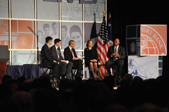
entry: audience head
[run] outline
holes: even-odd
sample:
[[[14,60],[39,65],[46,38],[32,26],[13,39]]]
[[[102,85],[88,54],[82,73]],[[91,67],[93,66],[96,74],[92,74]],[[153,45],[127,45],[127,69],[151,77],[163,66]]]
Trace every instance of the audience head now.
[[[53,38],[49,36],[47,37],[46,38],[46,44],[52,45],[52,40]]]
[[[39,88],[40,87],[39,83],[40,85],[40,79],[38,78],[36,79],[34,79],[32,83],[32,87],[35,89]]]
[[[72,88],[71,87],[69,79],[61,79],[59,85],[59,89],[60,91],[64,90],[68,88]]]
[[[52,88],[51,83],[49,79],[45,74],[43,77],[42,75],[39,79],[39,88]]]
[[[60,39],[56,39],[55,38],[54,43],[57,47],[60,47],[61,45],[61,40]]]
[[[51,111],[58,110],[56,111],[60,112],[59,96],[59,94],[57,90],[52,88],[40,88],[42,89],[37,89],[34,93],[32,97],[33,103],[33,112],[53,112]]]
[[[131,82],[133,78],[134,77],[130,74],[125,74],[124,79],[128,81],[129,81],[130,84]]]
[[[131,86],[136,87],[142,84],[143,83],[143,79],[141,77],[137,76],[135,76],[132,81],[131,84]]]
[[[75,41],[74,40],[70,40],[69,42],[69,46],[73,48],[75,47]]]
[[[12,76],[6,75],[4,75],[2,79],[2,84],[6,83],[4,82],[6,81],[13,78],[10,77]]]
[[[17,81],[19,85],[19,90],[21,90],[23,82],[27,79],[23,76],[18,78],[17,77]]]
[[[30,80],[25,80],[22,84],[20,90],[28,92],[31,90],[32,86],[32,84]]]
[[[5,83],[5,85],[8,89],[9,87],[10,92],[11,90],[12,95],[13,95],[18,91],[19,85],[16,80],[12,79],[9,80],[8,79]]]

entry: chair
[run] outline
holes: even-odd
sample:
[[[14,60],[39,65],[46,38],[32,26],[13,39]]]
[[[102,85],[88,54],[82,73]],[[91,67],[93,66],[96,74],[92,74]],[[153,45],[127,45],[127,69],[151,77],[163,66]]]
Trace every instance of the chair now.
[[[77,67],[74,65],[73,65],[71,73],[72,75],[72,80],[74,78],[77,72]],[[81,65],[83,66],[83,64]],[[83,67],[82,68],[83,71]]]
[[[72,75],[72,80],[77,72],[77,69],[75,65],[73,65],[71,73]],[[74,70],[74,71],[73,72],[73,70]]]
[[[47,72],[49,68],[50,71],[49,72],[49,75],[52,73],[52,66],[44,67],[42,65],[42,59],[44,58],[42,53],[41,55],[40,53],[40,64],[39,65],[42,71],[42,74],[48,74]]]
[[[91,71],[89,66],[86,65],[84,66],[88,68],[90,77],[88,78],[94,78],[93,75],[92,71]]]
[[[115,76],[116,75],[116,71],[117,65],[114,65],[110,68],[112,68],[112,73],[110,74]],[[100,66],[105,66],[105,64],[101,64],[100,60],[99,62],[98,60],[98,68],[100,68]]]

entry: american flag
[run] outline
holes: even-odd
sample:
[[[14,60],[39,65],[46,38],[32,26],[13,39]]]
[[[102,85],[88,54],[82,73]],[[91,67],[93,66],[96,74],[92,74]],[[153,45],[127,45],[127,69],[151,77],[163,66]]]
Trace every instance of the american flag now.
[[[102,21],[101,28],[99,34],[97,45],[98,57],[101,63],[101,65],[104,65],[102,66],[100,66],[99,70],[102,78],[104,79],[105,76],[108,76],[108,74],[105,66],[104,66],[106,62],[108,61],[107,54],[109,46],[109,42],[108,44],[109,41],[108,32],[106,23],[105,16],[103,18],[103,23]]]

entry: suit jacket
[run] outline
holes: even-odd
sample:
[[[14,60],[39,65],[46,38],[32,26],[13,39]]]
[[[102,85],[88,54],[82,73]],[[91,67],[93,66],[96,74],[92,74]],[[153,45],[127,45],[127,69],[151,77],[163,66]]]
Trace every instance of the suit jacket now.
[[[53,59],[58,62],[62,62],[60,61],[64,59],[63,58],[61,54],[59,55],[62,57],[58,58],[59,53],[58,55],[58,51],[57,53],[56,48],[54,44],[51,48],[52,56]]]
[[[53,62],[54,58],[53,60],[52,55],[51,48],[50,51],[47,45],[48,44],[44,44],[41,50],[41,54],[42,62],[41,62],[43,67],[47,67],[50,66],[51,62]]]
[[[118,48],[118,52],[120,56],[118,59],[120,60],[124,60],[125,56],[125,51],[124,47],[120,46]],[[114,53],[114,46],[110,46],[112,47],[109,47],[108,51],[107,56],[109,59],[109,60],[113,60],[114,58],[115,57],[111,55]]]
[[[67,60],[71,62],[73,62],[73,58],[72,60],[73,57],[70,49],[69,46],[64,49],[64,54],[65,60]],[[77,57],[77,55],[74,48],[72,48],[74,55],[74,57]]]

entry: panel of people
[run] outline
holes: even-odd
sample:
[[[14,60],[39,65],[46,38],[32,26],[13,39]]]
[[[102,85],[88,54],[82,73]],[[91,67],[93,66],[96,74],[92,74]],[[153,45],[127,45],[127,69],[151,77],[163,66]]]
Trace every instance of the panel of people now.
[[[74,48],[75,46],[75,42],[74,40],[70,40],[68,44],[70,44],[64,50],[64,59],[63,56],[62,57],[60,47],[61,45],[61,41],[60,39],[56,39],[54,40],[54,44],[51,48],[52,42],[53,42],[52,37],[48,36],[47,38],[46,36],[46,42],[43,46],[41,50],[42,62],[41,62],[43,67],[52,67],[53,70],[51,74],[52,75],[56,78],[63,77],[64,77],[68,74],[71,74],[72,67],[75,66],[77,70],[76,76],[82,76],[82,74],[81,73],[83,64],[82,63],[81,57],[77,57],[77,56],[76,52]],[[119,47],[120,41],[117,37],[114,42],[114,46],[109,47],[108,51],[107,56],[109,59],[105,64],[108,74],[111,75],[110,69],[113,65],[117,65],[117,75],[120,80],[120,77],[123,65],[124,65],[125,51],[124,47],[120,46]],[[93,43],[92,40],[88,40],[84,51],[85,61],[85,66],[89,67],[89,69],[92,73],[94,78],[98,78],[97,74],[98,62],[98,57],[96,48],[93,47]]]

